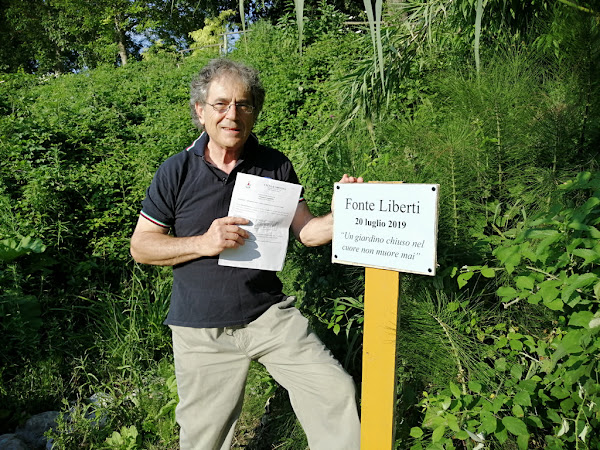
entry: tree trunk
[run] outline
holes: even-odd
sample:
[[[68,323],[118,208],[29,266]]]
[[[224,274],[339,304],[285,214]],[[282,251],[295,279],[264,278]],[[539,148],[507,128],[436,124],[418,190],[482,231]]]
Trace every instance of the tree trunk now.
[[[117,43],[118,47],[118,51],[121,61],[121,65],[124,66],[127,64],[128,57],[125,43],[126,41],[126,36],[125,32],[121,26],[118,16],[115,16],[115,27]]]

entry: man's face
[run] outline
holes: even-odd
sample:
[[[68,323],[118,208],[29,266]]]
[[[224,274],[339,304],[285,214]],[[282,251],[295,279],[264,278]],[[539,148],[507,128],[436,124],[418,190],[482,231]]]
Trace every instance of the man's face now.
[[[209,149],[218,151],[235,152],[241,151],[252,130],[255,120],[255,113],[246,113],[235,107],[234,104],[239,104],[253,105],[253,100],[250,91],[240,79],[234,76],[225,75],[212,81],[209,86],[207,95],[206,104],[196,104],[196,110],[199,120],[210,139],[209,144]],[[210,104],[222,103],[230,106],[228,111],[224,113],[218,113]]]

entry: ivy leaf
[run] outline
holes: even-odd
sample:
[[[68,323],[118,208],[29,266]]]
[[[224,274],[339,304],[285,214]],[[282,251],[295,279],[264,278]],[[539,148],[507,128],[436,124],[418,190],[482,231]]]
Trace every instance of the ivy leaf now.
[[[519,450],[527,450],[529,447],[528,443],[529,439],[529,435],[519,435],[517,439],[517,444],[519,448]]]
[[[442,402],[441,405],[443,409],[443,410],[447,410],[451,405],[452,404],[452,400],[450,397],[441,395],[439,398]]]
[[[544,301],[544,305],[550,309],[554,311],[559,311],[563,309],[564,305],[563,301],[559,298],[556,299],[552,301]]]
[[[539,291],[535,293],[527,296],[527,301],[531,304],[540,304],[538,303],[542,300],[542,296],[540,292]]]
[[[450,382],[450,390],[453,395],[457,398],[460,398],[461,396],[461,392],[458,386],[452,382]]]
[[[513,401],[517,404],[523,406],[531,406],[531,401],[530,394],[526,391],[519,391],[514,397]]]
[[[570,392],[562,386],[556,386],[552,387],[550,394],[555,398],[561,400],[567,398],[570,394]]]
[[[558,280],[547,280],[542,282],[539,286],[540,292],[545,303],[550,303],[558,296],[560,292],[558,288],[562,285],[562,281]]]
[[[513,299],[517,296],[517,292],[513,287],[507,286],[503,286],[497,289],[497,296],[502,297],[502,301],[507,302]]]
[[[509,342],[510,348],[516,351],[521,351],[523,348],[523,342],[517,339],[511,339]]]
[[[498,413],[503,406],[505,401],[505,397],[501,395],[499,395],[494,399],[493,404],[493,411],[494,413]]]
[[[501,430],[497,430],[494,434],[496,438],[502,446],[507,440],[508,438],[508,433],[506,427],[503,427]]]
[[[482,388],[482,387],[481,383],[474,381],[469,381],[468,384],[469,389],[474,392],[476,393],[480,393]]]
[[[569,322],[569,326],[577,327],[590,328],[590,323],[594,317],[593,313],[589,311],[579,311],[581,312],[576,312],[571,315]]]
[[[529,290],[533,290],[535,283],[535,279],[531,276],[518,276],[515,280],[517,288],[522,289]]]
[[[536,254],[538,255],[540,261],[545,262],[552,252],[547,249],[557,241],[561,239],[562,235],[558,230],[547,230],[551,232],[550,236],[542,240],[538,245],[536,250]]]
[[[495,270],[486,266],[484,266],[481,270],[481,275],[486,278],[494,278],[495,276]]]
[[[528,416],[527,421],[530,422],[538,428],[542,429],[544,426],[539,416]]]
[[[520,263],[521,257],[519,246],[513,245],[514,246],[497,248],[493,253],[506,268],[509,274],[513,272],[515,267]]]
[[[418,427],[412,427],[410,431],[410,436],[417,439],[422,437],[424,433],[422,429]]]
[[[511,434],[518,436],[528,436],[527,426],[523,421],[515,417],[507,416],[502,419],[502,423]]]
[[[532,379],[528,379],[520,382],[519,382],[518,386],[525,392],[530,394],[534,394],[536,390],[538,382]],[[525,406],[531,406],[531,404],[529,404]]]
[[[521,405],[515,404],[514,406],[513,404],[512,411],[513,415],[517,417],[524,417],[524,411]]]
[[[569,354],[577,353],[582,351],[581,343],[581,339],[583,336],[582,330],[578,329],[574,329],[569,331],[568,331],[561,341],[557,348],[556,353]]]
[[[538,256],[533,250],[530,246],[525,246],[525,244],[522,248],[521,254],[523,258],[527,258],[528,259],[532,262],[537,262],[539,258],[538,257]]]
[[[446,417],[448,422],[448,426],[452,431],[456,432],[460,431],[460,427],[458,424],[458,420],[456,416],[452,414],[448,414]]]
[[[574,400],[571,398],[567,398],[560,402],[560,409],[563,411],[570,411],[574,408],[575,404]]]
[[[499,358],[494,361],[494,367],[496,371],[503,372],[506,370],[507,366],[506,359],[504,358]]]
[[[474,274],[474,272],[464,272],[466,273],[461,273],[457,278],[457,282],[460,289],[466,285],[469,279],[470,280]]]
[[[556,423],[561,423],[562,419],[561,418],[558,414],[556,410],[552,409],[548,409],[547,414],[549,419]]]
[[[441,425],[434,430],[432,434],[432,441],[435,443],[440,441],[444,436],[446,429],[445,425]]]
[[[582,377],[588,375],[592,369],[589,364],[575,364],[566,371],[562,377],[565,385],[575,385]],[[579,361],[585,358],[577,356],[572,358],[572,362]]]
[[[510,371],[511,377],[515,379],[519,379],[520,380],[523,374],[524,369],[522,365],[516,363],[511,366]]]
[[[497,427],[497,420],[495,416],[491,413],[487,411],[482,411],[480,415],[481,424],[483,431],[487,434],[491,434],[495,432]]]

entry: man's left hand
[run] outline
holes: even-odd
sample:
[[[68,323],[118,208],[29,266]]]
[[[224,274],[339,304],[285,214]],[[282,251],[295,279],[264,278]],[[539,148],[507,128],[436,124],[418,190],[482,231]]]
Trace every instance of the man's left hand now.
[[[363,183],[364,181],[362,177],[358,177],[350,176],[346,174],[344,174],[340,181],[340,183]],[[331,206],[331,210],[333,213],[334,209],[334,200],[332,196]]]
[[[362,177],[358,177],[350,176],[346,174],[345,173],[340,181],[340,183],[353,183],[358,182],[356,183],[361,183],[364,181]]]

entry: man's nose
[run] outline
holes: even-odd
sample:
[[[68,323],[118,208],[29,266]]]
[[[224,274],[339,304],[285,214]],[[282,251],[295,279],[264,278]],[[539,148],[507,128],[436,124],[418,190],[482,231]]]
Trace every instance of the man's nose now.
[[[226,117],[230,119],[234,119],[236,118],[238,113],[237,110],[237,106],[235,102],[234,102],[229,105],[229,108],[226,113]]]

